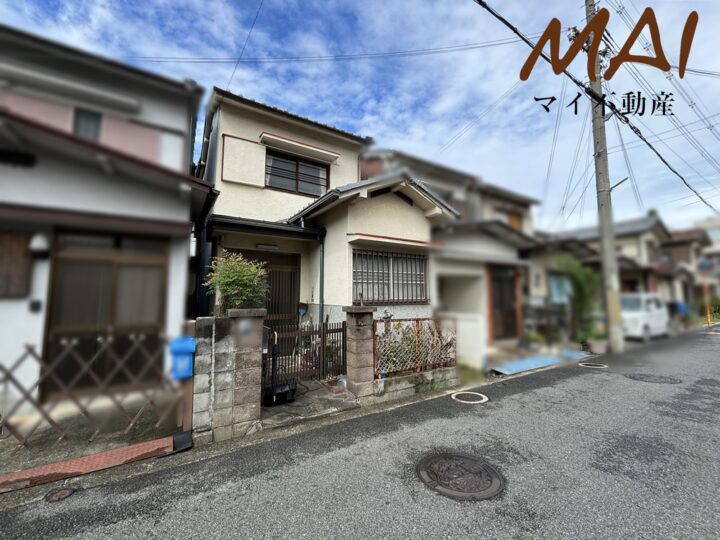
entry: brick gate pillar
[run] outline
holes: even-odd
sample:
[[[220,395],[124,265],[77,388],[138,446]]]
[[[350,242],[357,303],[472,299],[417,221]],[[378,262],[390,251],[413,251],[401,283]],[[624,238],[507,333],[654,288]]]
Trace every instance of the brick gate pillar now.
[[[374,368],[373,347],[374,338],[373,331],[373,314],[377,309],[376,307],[362,306],[343,306],[343,310],[346,314],[347,389],[358,398],[362,398],[373,395]]]
[[[240,437],[251,434],[260,429],[261,405],[262,332],[266,309],[237,309],[228,311],[228,317],[212,317],[198,318],[196,322],[196,341],[193,411],[193,441],[198,445]]]

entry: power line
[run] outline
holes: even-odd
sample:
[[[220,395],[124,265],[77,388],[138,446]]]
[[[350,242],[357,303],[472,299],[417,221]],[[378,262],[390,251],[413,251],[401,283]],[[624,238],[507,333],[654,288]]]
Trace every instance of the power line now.
[[[662,142],[684,136],[683,132],[670,137],[662,138],[660,136],[678,131],[677,126],[663,131],[658,132],[650,138],[652,142]],[[635,141],[626,144],[625,146],[627,150],[645,146],[641,141]],[[619,144],[609,147],[609,154],[615,153],[621,150],[621,145]],[[706,126],[702,126],[691,130],[686,130],[690,133],[694,133],[706,129]],[[684,125],[687,127],[702,122],[702,120],[697,120]],[[708,116],[708,119],[720,116],[720,113],[715,113]],[[720,126],[720,122],[712,124],[713,127]]]
[[[613,115],[616,130],[622,151],[625,164],[628,175],[631,181],[631,184],[636,202],[641,210],[644,209],[644,206],[637,181],[629,158],[620,126],[620,122],[618,121],[617,116]],[[606,79],[604,82],[609,97],[612,93],[609,82]]]
[[[258,18],[264,2],[264,0],[260,0],[253,20],[250,28],[247,34],[245,41],[238,57],[235,63],[233,70],[226,86],[226,91],[229,91],[229,89],[239,64],[245,51]],[[224,96],[221,96],[220,103],[221,104]]]
[[[484,117],[491,112],[513,92],[519,85],[521,81],[517,81],[493,103],[467,123],[447,141],[439,148],[438,153],[442,153],[452,146],[461,139]]]
[[[549,187],[550,179],[552,172],[553,164],[556,151],[560,124],[561,124],[564,107],[560,106],[557,111],[554,128],[550,154],[549,157],[545,180],[542,194],[540,210],[539,221],[542,220]],[[567,79],[563,79],[563,81],[560,98],[561,105],[565,102],[565,98],[567,85]]]
[[[698,118],[704,121],[713,136],[720,142],[720,135],[714,131],[702,110],[700,106],[706,106],[701,98],[688,82],[688,86],[692,92],[696,95],[700,103],[699,106],[678,82],[672,73],[668,73],[667,78],[681,97]],[[720,164],[695,137],[688,133],[688,140],[703,157],[720,173]],[[627,12],[626,8],[622,4],[620,0],[606,0],[608,4],[614,9],[626,25],[631,31],[634,27],[634,22]],[[652,44],[644,35],[640,34],[639,36],[644,48],[648,53],[654,52]],[[652,87],[646,79],[642,76],[637,68],[626,63],[625,66],[634,71],[637,76],[633,75],[637,82],[639,76],[652,90]],[[668,117],[672,123],[676,125],[680,124],[684,129],[684,125],[677,117]],[[610,33],[606,31],[607,36],[614,42]],[[636,6],[632,6],[639,12]],[[619,49],[616,42],[616,48]]]
[[[591,112],[590,108],[592,105],[588,102],[588,107],[587,114],[583,116],[583,121],[581,125],[580,134],[578,138],[570,170],[563,194],[563,197],[561,202],[560,213],[564,214],[565,209],[570,193],[570,189],[572,185],[572,180],[578,167],[582,144],[590,134],[590,130],[586,131],[587,123]]]
[[[701,76],[711,77],[716,78],[720,78],[720,72],[702,69],[685,68],[686,73],[689,73]],[[679,70],[679,66],[670,66],[675,70]]]
[[[236,62],[246,64],[316,62],[366,60],[393,58],[399,58],[451,53],[482,49],[521,42],[520,38],[504,38],[502,39],[440,47],[369,53],[354,53],[331,55],[305,56],[265,57],[244,58],[239,60],[235,57],[163,56],[125,56],[123,59],[157,63],[182,63],[219,64]],[[543,33],[537,32],[530,36],[538,37]]]
[[[624,123],[629,126],[633,133],[645,143],[669,170],[679,178],[688,189],[695,193],[698,198],[719,216],[720,212],[703,197],[661,154],[645,137],[642,133],[626,116],[622,114],[612,102],[605,103],[611,110]],[[532,41],[496,11],[484,0],[473,0],[479,5],[485,9],[517,35],[533,50],[536,46]],[[590,98],[600,105],[604,102],[603,97],[598,95],[590,88],[588,88],[579,80],[567,70],[561,71],[568,77]],[[541,51],[540,56],[547,62],[552,65],[552,61],[544,51]]]

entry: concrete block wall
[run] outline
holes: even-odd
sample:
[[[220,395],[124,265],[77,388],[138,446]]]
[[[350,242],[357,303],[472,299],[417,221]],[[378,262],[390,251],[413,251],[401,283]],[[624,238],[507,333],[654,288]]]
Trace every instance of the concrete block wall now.
[[[266,310],[228,310],[228,317],[206,317],[197,319],[195,328],[196,345],[193,398],[193,443],[199,445],[247,436],[261,429],[260,419],[262,348],[262,328]]]
[[[373,330],[373,315],[377,308],[366,306],[344,306],[343,310],[346,314],[346,354],[347,376],[347,389],[359,399],[373,395],[374,366],[373,343],[374,339]]]

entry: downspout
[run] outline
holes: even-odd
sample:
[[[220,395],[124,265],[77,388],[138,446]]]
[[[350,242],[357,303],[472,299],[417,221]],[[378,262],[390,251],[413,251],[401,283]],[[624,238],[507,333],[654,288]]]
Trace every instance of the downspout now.
[[[320,278],[319,287],[319,321],[320,323],[324,322],[324,263],[325,251],[324,246],[325,238],[325,234],[324,230],[320,237],[320,273],[319,280]]]

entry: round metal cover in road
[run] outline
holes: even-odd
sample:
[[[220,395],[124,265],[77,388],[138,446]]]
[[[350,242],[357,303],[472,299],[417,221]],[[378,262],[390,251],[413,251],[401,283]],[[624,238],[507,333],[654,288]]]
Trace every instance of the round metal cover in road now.
[[[52,490],[45,495],[44,499],[48,502],[58,502],[67,498],[74,494],[78,489],[71,487],[64,487]]]
[[[605,364],[593,362],[585,361],[583,362],[579,362],[578,365],[582,367],[594,369],[607,369],[608,366]]]
[[[417,463],[416,470],[418,476],[427,486],[445,496],[458,500],[478,501],[488,499],[498,494],[504,489],[505,481],[498,471],[491,466],[474,457],[462,454],[448,453],[436,453],[424,457]]]
[[[451,398],[456,401],[463,403],[472,404],[481,404],[485,403],[490,399],[485,395],[480,393],[467,391],[460,391],[451,394]],[[466,397],[463,396],[470,396],[470,400]]]
[[[638,381],[659,384],[678,384],[682,383],[682,380],[672,377],[666,376],[662,376],[650,374],[638,373],[625,374],[627,378]]]

